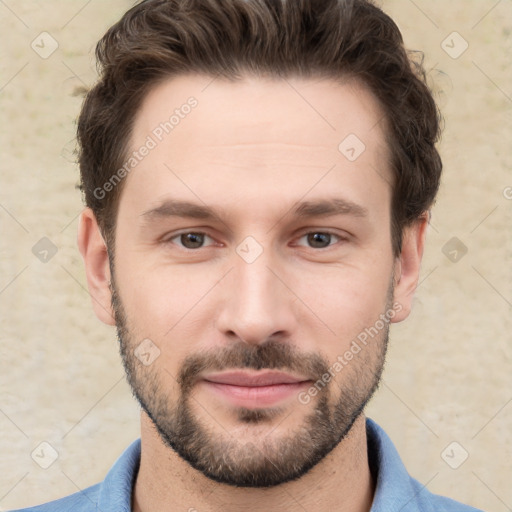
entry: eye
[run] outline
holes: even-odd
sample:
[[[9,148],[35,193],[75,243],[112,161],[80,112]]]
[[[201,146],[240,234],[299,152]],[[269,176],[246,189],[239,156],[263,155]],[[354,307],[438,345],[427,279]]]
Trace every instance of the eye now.
[[[312,248],[319,249],[325,248],[331,246],[332,244],[340,241],[341,237],[331,233],[317,231],[319,232],[311,232],[304,235],[299,239],[298,245],[306,245]]]
[[[212,245],[213,239],[204,233],[198,232],[185,232],[187,233],[182,233],[171,238],[168,241],[173,243],[186,249],[198,249],[203,247],[206,245]]]

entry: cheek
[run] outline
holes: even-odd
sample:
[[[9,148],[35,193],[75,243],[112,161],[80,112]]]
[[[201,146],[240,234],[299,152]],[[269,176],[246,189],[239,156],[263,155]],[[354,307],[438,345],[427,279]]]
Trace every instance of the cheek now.
[[[345,351],[361,332],[374,325],[386,309],[391,278],[390,268],[376,268],[370,273],[367,268],[351,267],[332,269],[323,276],[311,274],[297,285],[297,294],[303,303],[299,306],[302,312],[299,320],[306,331],[306,337],[316,341],[314,349],[321,348],[331,360]]]
[[[212,302],[215,297],[215,286],[219,279],[216,270],[199,265],[184,267],[165,265],[148,265],[143,260],[136,264],[130,264],[127,257],[116,271],[116,281],[132,334],[138,338],[150,338],[163,350],[173,341],[173,351],[183,347],[183,356],[187,355],[185,349],[191,345],[179,340],[189,340],[194,332],[200,328],[205,328],[209,325],[208,318],[213,313]],[[218,275],[222,277],[222,272]]]

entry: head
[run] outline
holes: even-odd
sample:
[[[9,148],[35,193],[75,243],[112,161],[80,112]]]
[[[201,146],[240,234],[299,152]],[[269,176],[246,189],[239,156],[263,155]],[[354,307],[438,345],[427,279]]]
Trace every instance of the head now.
[[[403,320],[409,312],[422,254],[428,213],[438,190],[441,166],[435,143],[439,134],[438,114],[420,64],[409,57],[395,23],[372,3],[361,0],[332,1],[208,0],[149,0],[134,6],[97,44],[100,79],[87,95],[78,123],[82,188],[88,208],[82,216],[78,237],[95,309],[101,320],[117,326],[122,356],[132,390],[165,443],[206,476],[231,485],[272,486],[303,475],[335,448],[348,433],[376,389],[383,367],[390,323]],[[268,395],[245,396],[225,379],[281,379],[279,390],[268,384]]]

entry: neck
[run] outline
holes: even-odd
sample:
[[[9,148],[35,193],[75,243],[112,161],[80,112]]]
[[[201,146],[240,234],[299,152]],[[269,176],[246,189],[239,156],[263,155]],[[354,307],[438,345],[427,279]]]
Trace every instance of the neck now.
[[[344,440],[326,457],[307,473],[297,480],[269,488],[239,488],[215,482],[193,468],[162,441],[149,417],[142,411],[141,422],[141,435],[142,449],[140,466],[133,493],[133,512],[172,512],[176,511],[227,512],[243,511],[260,512],[271,510],[289,511],[301,509],[323,512],[335,510],[342,512],[369,512],[373,499],[374,487],[368,463],[365,417],[361,414]]]

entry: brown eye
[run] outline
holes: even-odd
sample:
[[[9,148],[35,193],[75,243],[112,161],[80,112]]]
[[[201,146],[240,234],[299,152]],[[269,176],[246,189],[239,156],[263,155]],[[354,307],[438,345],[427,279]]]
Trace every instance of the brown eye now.
[[[321,231],[313,231],[304,235],[300,239],[299,245],[304,245],[311,248],[316,249],[324,249],[328,247],[341,240],[339,236],[332,233]]]
[[[306,235],[308,245],[313,248],[323,248],[327,247],[331,245],[332,239],[332,235],[329,233],[318,232],[314,232]]]
[[[187,233],[180,235],[180,241],[183,246],[190,249],[195,249],[201,247],[204,243],[204,234],[198,233]]]
[[[173,243],[186,249],[198,249],[210,244],[214,241],[209,236],[204,233],[196,232],[186,232],[172,237],[169,241]]]

